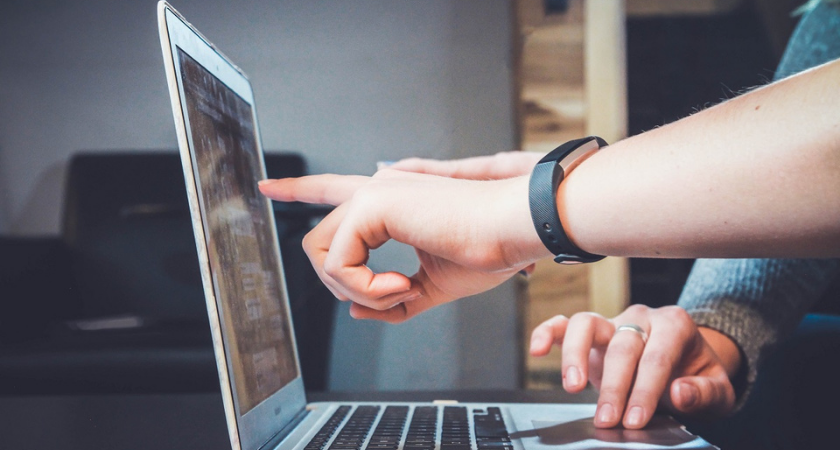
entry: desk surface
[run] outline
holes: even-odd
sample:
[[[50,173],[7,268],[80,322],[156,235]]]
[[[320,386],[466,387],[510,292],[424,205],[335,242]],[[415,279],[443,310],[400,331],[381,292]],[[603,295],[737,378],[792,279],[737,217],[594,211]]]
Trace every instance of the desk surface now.
[[[230,450],[226,431],[221,398],[219,394],[158,394],[154,395],[93,395],[0,397],[0,448],[19,449],[45,449],[52,448],[73,450],[90,449],[125,450],[146,449],[162,450],[175,449]],[[596,401],[596,393],[589,391],[573,396],[561,391],[421,391],[415,392],[338,393],[316,393],[309,396],[310,401],[430,401],[438,399],[457,400],[464,402],[589,403]]]

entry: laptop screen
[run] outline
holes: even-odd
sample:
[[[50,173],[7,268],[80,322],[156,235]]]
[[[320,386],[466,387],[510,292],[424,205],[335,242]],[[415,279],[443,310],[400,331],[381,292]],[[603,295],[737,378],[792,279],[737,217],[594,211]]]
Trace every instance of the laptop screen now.
[[[246,413],[299,376],[294,350],[294,344],[278,260],[270,204],[257,190],[257,181],[263,178],[263,170],[257,146],[257,137],[252,106],[179,48],[178,58],[195,161],[196,184],[206,236],[207,249],[213,286],[219,306],[225,344],[225,353],[240,414]]]

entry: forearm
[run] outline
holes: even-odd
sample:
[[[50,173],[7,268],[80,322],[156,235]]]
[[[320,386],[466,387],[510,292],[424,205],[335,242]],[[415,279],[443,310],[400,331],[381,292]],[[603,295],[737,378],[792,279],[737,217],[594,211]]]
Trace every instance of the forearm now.
[[[666,126],[617,143],[598,152],[579,167],[562,183],[557,196],[561,220],[571,239],[586,251],[608,255],[652,257],[708,257],[833,256],[840,252],[840,112],[840,60],[753,91]]]

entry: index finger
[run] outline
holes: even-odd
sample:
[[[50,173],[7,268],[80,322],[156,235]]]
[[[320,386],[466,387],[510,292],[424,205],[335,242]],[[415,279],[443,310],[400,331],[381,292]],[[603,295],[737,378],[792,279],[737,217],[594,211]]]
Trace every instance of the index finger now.
[[[351,198],[357,189],[369,181],[371,177],[351,175],[322,174],[294,178],[272,179],[259,181],[259,189],[264,195],[272,199],[286,202],[297,201],[306,203],[325,204],[337,206]]]
[[[566,329],[562,351],[563,384],[567,391],[575,393],[584,389],[589,375],[589,360],[590,350],[608,345],[614,331],[614,325],[605,318],[595,313],[577,313],[570,319]]]
[[[637,374],[633,388],[627,403],[627,410],[623,421],[626,428],[636,429],[645,426],[653,415],[657,405],[665,392],[683,355],[690,354],[692,344],[696,342],[698,334],[688,314],[678,306],[659,309],[657,316],[652,319],[649,339],[638,363]]]

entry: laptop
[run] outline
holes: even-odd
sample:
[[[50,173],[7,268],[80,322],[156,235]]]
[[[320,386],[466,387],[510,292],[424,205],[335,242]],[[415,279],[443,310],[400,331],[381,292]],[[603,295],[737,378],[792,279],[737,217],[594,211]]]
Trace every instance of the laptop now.
[[[190,208],[231,447],[235,450],[543,450],[607,448],[715,448],[684,430],[673,419],[658,416],[646,430],[598,430],[592,424],[595,404],[493,404],[438,402],[375,403],[371,402],[307,403],[300,369],[280,251],[270,201],[259,193],[256,182],[266,177],[253,91],[246,75],[165,1],[158,4],[159,31]]]

